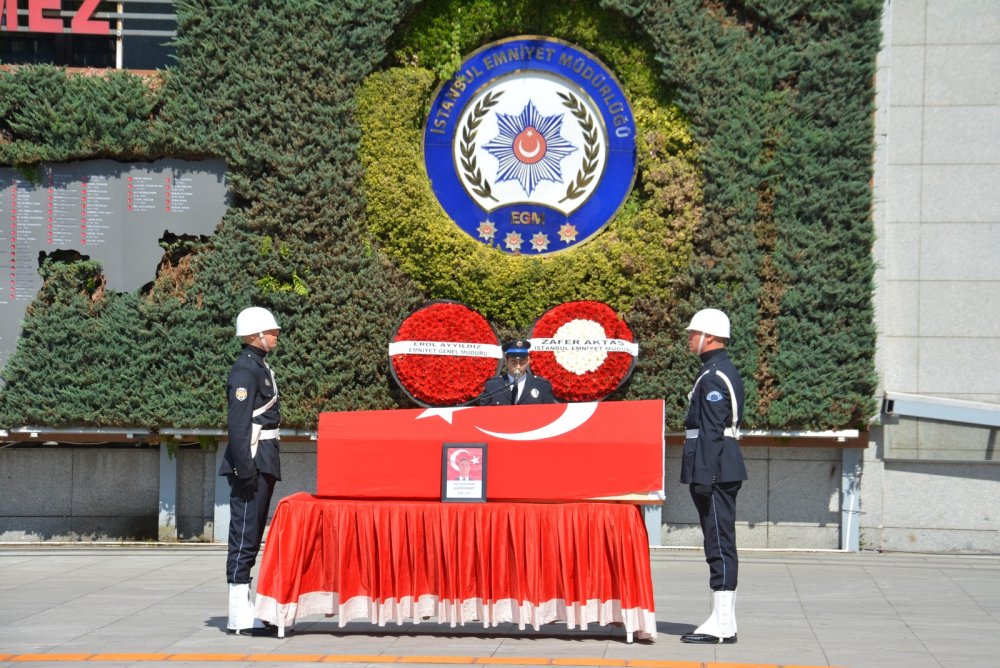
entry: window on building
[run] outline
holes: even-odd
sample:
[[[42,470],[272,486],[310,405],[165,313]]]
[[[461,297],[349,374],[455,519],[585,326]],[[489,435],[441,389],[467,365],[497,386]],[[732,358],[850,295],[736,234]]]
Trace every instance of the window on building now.
[[[0,0],[0,64],[49,64],[68,67],[148,70],[161,69],[172,64],[174,51],[172,40],[176,34],[176,18],[173,0],[124,0],[120,2],[101,1],[95,4],[88,0]]]

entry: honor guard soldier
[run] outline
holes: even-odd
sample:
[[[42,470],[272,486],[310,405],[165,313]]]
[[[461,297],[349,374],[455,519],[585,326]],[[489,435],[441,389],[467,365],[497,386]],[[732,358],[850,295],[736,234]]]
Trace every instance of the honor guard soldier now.
[[[236,320],[236,335],[243,340],[244,345],[230,371],[226,386],[228,405],[228,441],[219,475],[227,477],[230,487],[230,518],[226,575],[229,586],[229,609],[227,629],[231,634],[253,635],[256,628],[262,633],[265,625],[255,619],[250,589],[251,573],[262,542],[275,482],[280,479],[279,440],[280,409],[275,375],[264,358],[277,345],[280,328],[272,314],[264,308],[250,307],[240,312]]]
[[[530,342],[525,340],[508,341],[502,346],[506,368],[506,373],[488,380],[483,391],[478,400],[479,405],[492,405],[537,404],[555,403],[551,385],[546,379],[532,374],[529,365],[529,356]]]
[[[712,592],[712,609],[710,617],[692,632],[682,636],[680,640],[690,643],[737,643],[737,628],[735,614],[738,562],[735,535],[735,514],[737,493],[748,476],[739,444],[739,426],[744,404],[744,387],[739,373],[729,358],[725,346],[730,336],[730,323],[726,314],[716,309],[704,309],[695,314],[687,328],[689,349],[701,358],[702,363],[689,398],[690,404],[685,419],[685,438],[682,457],[680,482],[687,484],[698,513],[703,534],[705,555],[710,571],[710,585]]]

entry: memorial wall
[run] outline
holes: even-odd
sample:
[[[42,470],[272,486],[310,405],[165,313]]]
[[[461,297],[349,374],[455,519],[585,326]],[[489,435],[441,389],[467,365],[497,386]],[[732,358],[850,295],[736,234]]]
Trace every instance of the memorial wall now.
[[[60,164],[44,164],[32,172],[0,167],[0,241],[4,249],[4,278],[0,292],[0,371],[5,367],[9,355],[15,350],[24,314],[43,283],[38,269],[44,258],[59,252],[73,252],[102,263],[107,289],[124,292],[136,290],[153,280],[164,251],[159,242],[166,235],[212,235],[227,208],[226,167],[222,160],[189,161],[165,159],[146,163],[122,163],[106,159]]]

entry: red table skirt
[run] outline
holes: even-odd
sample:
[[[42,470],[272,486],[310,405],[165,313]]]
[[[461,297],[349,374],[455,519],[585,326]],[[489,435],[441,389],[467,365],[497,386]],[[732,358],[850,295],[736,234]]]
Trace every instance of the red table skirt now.
[[[255,615],[282,628],[292,626],[297,619],[313,614],[338,615],[340,627],[353,620],[368,620],[379,625],[431,619],[454,626],[475,622],[487,627],[509,622],[538,629],[542,624],[563,620],[570,629],[591,624],[623,624],[629,638],[655,638],[656,630],[647,533],[637,506],[607,503],[457,503],[323,499],[302,493],[281,499],[273,517],[260,568]]]

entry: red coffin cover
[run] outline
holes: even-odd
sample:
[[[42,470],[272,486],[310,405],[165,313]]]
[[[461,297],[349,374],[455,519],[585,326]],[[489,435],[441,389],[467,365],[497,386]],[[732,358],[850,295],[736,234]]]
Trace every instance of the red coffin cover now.
[[[442,448],[445,443],[483,443],[487,444],[486,493],[488,500],[575,500],[614,497],[657,501],[662,498],[664,474],[664,403],[660,400],[535,405],[466,407],[322,413],[318,422],[317,495],[331,498],[440,499],[442,484]]]

